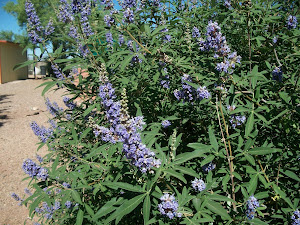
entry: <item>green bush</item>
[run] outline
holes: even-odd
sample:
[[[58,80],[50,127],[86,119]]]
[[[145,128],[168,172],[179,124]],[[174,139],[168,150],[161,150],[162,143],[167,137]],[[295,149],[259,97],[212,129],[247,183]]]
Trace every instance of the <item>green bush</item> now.
[[[125,0],[115,5],[110,1],[81,0],[69,2],[61,0],[60,5],[55,7],[57,18],[52,18],[48,25],[41,23],[35,13],[34,7],[28,0],[25,7],[28,17],[28,32],[32,42],[40,47],[42,54],[48,54],[55,77],[41,85],[45,87],[43,93],[52,88],[64,88],[70,97],[63,98],[66,105],[64,109],[47,99],[46,104],[53,117],[50,128],[39,127],[34,121],[31,125],[34,132],[41,140],[39,148],[47,146],[50,152],[37,163],[29,159],[23,162],[23,169],[30,179],[29,188],[32,193],[21,202],[30,208],[30,217],[36,216],[40,223],[49,224],[278,224],[299,224],[299,109],[299,32],[296,15],[299,11],[299,3],[282,1],[224,1],[145,1]],[[51,40],[62,41],[66,43],[54,52],[46,50]]]

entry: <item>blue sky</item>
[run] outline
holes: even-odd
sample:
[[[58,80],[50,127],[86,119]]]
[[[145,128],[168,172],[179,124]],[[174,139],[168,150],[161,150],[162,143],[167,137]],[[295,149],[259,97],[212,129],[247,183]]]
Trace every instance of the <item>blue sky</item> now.
[[[2,7],[8,2],[11,0],[0,0],[0,31],[5,30],[10,30],[14,32],[15,33],[21,34],[22,32],[21,28],[18,25],[16,18],[9,14],[4,11]],[[13,2],[16,2],[16,0],[13,0]]]

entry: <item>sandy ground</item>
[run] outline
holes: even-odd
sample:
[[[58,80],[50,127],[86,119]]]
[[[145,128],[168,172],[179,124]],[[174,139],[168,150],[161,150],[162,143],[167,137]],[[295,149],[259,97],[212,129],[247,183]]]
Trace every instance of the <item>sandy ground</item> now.
[[[25,196],[24,190],[27,186],[27,181],[21,181],[26,176],[21,167],[24,160],[30,158],[37,162],[36,157],[36,152],[38,139],[33,133],[29,125],[31,121],[36,121],[39,125],[50,126],[47,122],[50,115],[47,111],[44,98],[41,94],[42,88],[34,89],[45,81],[41,80],[23,80],[21,81],[16,81],[3,84],[0,84],[0,179],[0,225],[23,225],[25,220],[27,224],[33,224],[33,222],[28,216],[28,209],[24,206],[19,206],[17,202],[10,196],[14,192],[21,197]],[[52,101],[56,101],[60,106],[64,106],[62,100],[63,89],[56,92],[52,91],[45,95]],[[43,149],[37,153],[43,156],[47,150]]]

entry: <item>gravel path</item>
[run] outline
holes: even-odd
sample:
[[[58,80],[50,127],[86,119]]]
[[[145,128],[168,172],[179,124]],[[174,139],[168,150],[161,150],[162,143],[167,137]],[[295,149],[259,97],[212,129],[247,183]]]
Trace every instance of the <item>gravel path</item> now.
[[[0,85],[0,180],[0,225],[22,225],[26,220],[26,224],[34,224],[28,216],[28,209],[24,206],[19,206],[17,202],[10,196],[14,192],[21,197],[25,195],[24,190],[27,186],[27,181],[22,181],[25,175],[21,167],[22,163],[25,159],[30,158],[37,162],[36,157],[35,159],[38,139],[33,133],[29,125],[31,121],[35,121],[40,125],[48,126],[47,121],[49,117],[45,104],[44,97],[41,96],[42,88],[34,89],[45,81],[42,80],[21,80],[7,83]],[[56,92],[52,91],[47,93],[45,97],[49,97],[50,101],[55,101],[61,106],[63,106],[62,96],[64,90],[60,90]],[[47,151],[43,149],[38,152],[43,156]]]

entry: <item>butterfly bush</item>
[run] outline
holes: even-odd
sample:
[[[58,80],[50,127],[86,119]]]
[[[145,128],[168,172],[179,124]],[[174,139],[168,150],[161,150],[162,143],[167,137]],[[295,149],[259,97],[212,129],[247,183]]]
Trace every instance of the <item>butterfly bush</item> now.
[[[42,12],[29,0],[24,3],[29,40],[33,45],[45,48],[50,45],[47,55],[52,75],[43,85],[44,92],[61,89],[63,106],[45,97],[46,105],[49,112],[48,125],[42,126],[34,121],[29,124],[36,136],[39,152],[35,160],[27,159],[20,165],[29,182],[24,194],[13,193],[12,198],[20,205],[28,207],[32,224],[223,224],[299,224],[299,122],[299,31],[297,22],[299,7],[295,1],[286,2],[232,1],[161,1],[61,0],[51,6],[48,18],[39,17]],[[49,5],[39,2],[39,6],[47,10]],[[34,63],[42,59],[36,57]]]

